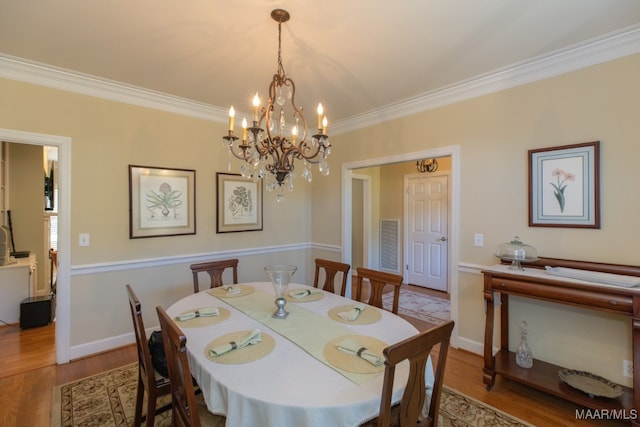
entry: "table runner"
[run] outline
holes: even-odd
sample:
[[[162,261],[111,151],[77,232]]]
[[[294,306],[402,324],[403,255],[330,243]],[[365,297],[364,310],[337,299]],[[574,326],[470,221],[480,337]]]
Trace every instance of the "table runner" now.
[[[289,313],[286,319],[276,319],[271,316],[276,309],[274,296],[259,290],[240,298],[218,298],[221,300],[263,324],[295,344],[318,360],[341,374],[356,384],[361,385],[380,374],[360,374],[346,371],[331,364],[324,356],[323,351],[326,344],[337,337],[355,334],[352,330],[328,318],[321,316],[292,303],[288,303],[285,308]]]

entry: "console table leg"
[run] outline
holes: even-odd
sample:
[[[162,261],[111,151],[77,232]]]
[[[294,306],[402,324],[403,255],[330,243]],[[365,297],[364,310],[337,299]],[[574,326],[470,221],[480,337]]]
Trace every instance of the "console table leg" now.
[[[496,371],[495,370],[495,359],[493,355],[493,341],[494,317],[494,292],[492,291],[490,283],[485,276],[484,295],[486,316],[485,323],[484,350],[484,358],[483,381],[487,386],[487,390],[491,389],[495,382]]]
[[[486,368],[484,369],[483,370],[483,383],[486,384],[486,390],[489,392],[495,383],[496,372]]]

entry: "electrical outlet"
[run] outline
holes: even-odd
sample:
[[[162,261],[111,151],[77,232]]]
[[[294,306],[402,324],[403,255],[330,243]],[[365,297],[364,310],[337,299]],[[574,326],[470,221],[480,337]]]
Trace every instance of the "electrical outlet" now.
[[[476,233],[475,235],[474,233],[474,245],[477,247],[483,247],[484,245],[484,235],[480,233]]]
[[[632,361],[628,360],[623,360],[623,375],[628,378],[633,378],[633,365]]]

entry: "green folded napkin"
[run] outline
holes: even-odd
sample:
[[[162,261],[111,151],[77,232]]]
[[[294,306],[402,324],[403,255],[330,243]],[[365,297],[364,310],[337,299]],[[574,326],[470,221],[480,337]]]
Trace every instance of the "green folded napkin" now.
[[[228,295],[232,296],[233,295],[237,295],[241,293],[242,293],[242,289],[234,286],[232,285],[225,285],[221,287],[225,290],[226,290],[227,294]]]
[[[366,309],[366,305],[364,304],[356,304],[351,310],[337,313],[338,315],[339,316],[345,320],[350,321],[354,321],[358,319],[362,312]]]
[[[298,290],[290,291],[289,294],[292,298],[296,299],[300,299],[305,297],[309,295],[320,293],[320,291],[315,291],[307,289],[302,289]]]
[[[349,338],[337,344],[337,349],[345,353],[359,357],[375,366],[379,366],[383,364],[381,356],[367,349],[352,338]]]
[[[248,333],[238,341],[231,341],[231,342],[219,345],[208,351],[211,357],[219,356],[227,353],[233,350],[243,348],[247,346],[259,343],[262,339],[260,330],[256,329]]]
[[[218,308],[212,307],[208,308],[202,308],[198,310],[193,311],[184,313],[177,316],[176,315],[176,319],[180,321],[184,321],[199,317],[207,317],[218,316],[219,312]]]

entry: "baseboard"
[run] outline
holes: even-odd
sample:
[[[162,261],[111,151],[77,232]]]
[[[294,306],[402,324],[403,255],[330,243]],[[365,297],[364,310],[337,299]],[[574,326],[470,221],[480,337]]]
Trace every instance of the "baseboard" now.
[[[13,326],[19,326],[19,322],[6,322],[0,319],[0,328],[4,327]]]
[[[118,348],[127,346],[135,343],[135,337],[133,332],[124,334],[99,340],[75,346],[70,346],[69,356],[70,360],[73,360],[95,355],[101,353],[114,350]],[[159,329],[159,325],[154,328],[145,328],[147,336],[148,338],[154,330]]]
[[[470,339],[458,337],[457,344],[458,348],[464,350],[468,351],[475,354],[482,355],[484,354],[484,346],[482,343],[470,340]]]

